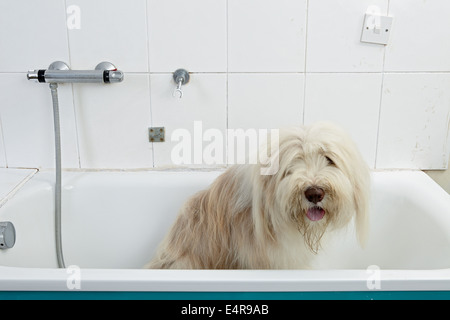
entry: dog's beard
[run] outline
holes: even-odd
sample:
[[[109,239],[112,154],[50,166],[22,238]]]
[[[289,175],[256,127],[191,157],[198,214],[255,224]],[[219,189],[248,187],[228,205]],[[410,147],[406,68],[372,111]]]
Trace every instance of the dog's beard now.
[[[291,198],[289,211],[292,221],[295,225],[301,235],[307,246],[313,253],[317,254],[321,247],[321,240],[327,230],[330,223],[332,222],[334,213],[336,209],[334,208],[329,208],[323,204],[314,204],[303,201],[302,196],[303,191],[298,191],[293,193]],[[327,197],[332,197],[329,193]]]
[[[325,217],[320,221],[308,221],[307,218],[305,219],[307,213],[305,209],[300,212],[292,215],[293,221],[308,247],[313,253],[317,253],[321,247],[321,240],[327,229],[329,222],[329,218]],[[325,216],[328,214],[325,211]]]

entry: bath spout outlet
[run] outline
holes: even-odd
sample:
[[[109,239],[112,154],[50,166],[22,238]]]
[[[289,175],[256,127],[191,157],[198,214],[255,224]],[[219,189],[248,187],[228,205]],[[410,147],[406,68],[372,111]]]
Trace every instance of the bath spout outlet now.
[[[176,87],[173,93],[173,97],[177,97],[181,99],[183,95],[182,86],[188,83],[190,79],[189,72],[183,69],[177,69],[173,74],[173,79],[176,84]]]
[[[8,249],[13,247],[15,243],[16,237],[14,225],[10,222],[0,222],[0,249]]]

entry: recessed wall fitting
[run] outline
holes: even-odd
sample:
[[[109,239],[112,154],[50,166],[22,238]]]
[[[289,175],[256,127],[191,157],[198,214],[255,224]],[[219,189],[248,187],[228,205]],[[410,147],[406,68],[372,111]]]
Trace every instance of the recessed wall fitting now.
[[[165,140],[165,128],[163,127],[150,127],[149,130],[149,141],[152,142],[164,142]]]

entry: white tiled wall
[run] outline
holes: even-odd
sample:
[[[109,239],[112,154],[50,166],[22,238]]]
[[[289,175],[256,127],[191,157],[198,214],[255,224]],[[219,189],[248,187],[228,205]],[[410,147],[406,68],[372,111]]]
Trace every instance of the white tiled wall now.
[[[364,13],[373,6],[377,7],[381,14],[386,14],[387,8],[388,0],[310,0],[308,10],[308,26],[307,49],[306,72],[381,72],[383,69],[383,61],[384,47],[376,44],[361,43],[360,40],[364,17]]]
[[[358,144],[360,150],[366,161],[373,166],[375,162],[377,137],[378,118],[380,102],[380,89],[382,82],[382,75],[378,73],[317,73],[306,75],[306,92],[305,103],[308,107],[305,111],[305,124],[313,123],[317,121],[324,120],[333,122],[347,128],[354,141]]]
[[[226,129],[227,107],[226,89],[227,83],[226,78],[226,74],[210,73],[192,74],[189,83],[183,87],[184,93],[183,99],[173,98],[172,94],[174,85],[171,74],[151,74],[151,86],[152,124],[156,127],[165,127],[167,139],[165,143],[154,143],[154,159],[156,167],[171,165],[171,149],[180,142],[177,141],[171,142],[170,137],[174,130],[181,128],[189,130],[191,134],[190,138],[192,143],[191,154],[191,158],[192,164],[200,161],[195,161],[194,156],[194,140],[203,145],[203,136],[205,131],[209,129],[217,129],[224,133]],[[201,130],[194,131],[194,121],[202,121]],[[201,97],[201,103],[199,103],[199,97]]]
[[[390,14],[395,17],[395,25],[393,26],[392,41],[390,45],[386,48],[386,54],[385,71],[405,71],[410,72],[420,71],[427,72],[431,71],[444,72],[450,71],[450,61],[449,57],[450,45],[449,37],[450,27],[449,11],[450,5],[449,1],[433,0],[429,1],[419,0],[390,0]]]
[[[450,73],[430,73],[426,74],[385,74],[380,120],[377,167],[382,168],[442,168],[446,166],[448,159],[448,142],[450,95]]]
[[[230,74],[228,78],[228,124],[229,128],[236,129],[241,128],[246,129],[253,128],[260,129],[279,128],[287,126],[299,125],[303,124],[304,75],[297,73],[240,73],[236,74]]]
[[[54,167],[54,145],[52,101],[48,85],[40,85],[26,80],[26,73],[0,73],[0,85],[1,95],[0,112],[2,123],[2,129],[7,160],[7,166],[12,167]],[[60,107],[61,137],[63,154],[62,159],[63,167],[78,167],[77,127],[73,104],[71,86],[61,84],[58,88],[58,96]]]
[[[80,29],[68,29],[70,56],[70,64],[72,69],[93,69],[99,61],[110,61],[114,63],[126,72],[148,72],[147,29],[146,0],[121,1],[99,0],[92,1],[86,0],[67,0],[67,7],[74,5],[80,7]]]
[[[69,51],[66,27],[66,19],[64,2],[59,0],[45,0],[39,1],[21,0],[17,1],[7,0],[0,0],[0,72],[25,72],[31,68],[47,67],[52,62],[58,60],[69,61]]]
[[[144,168],[153,166],[152,148],[146,135],[151,124],[150,119],[150,102],[149,79],[147,74],[126,74],[126,81],[114,87],[100,84],[74,84],[73,89],[76,117],[78,124],[78,140],[80,152],[80,163],[82,168]]]
[[[188,68],[192,72],[227,72],[227,0],[221,0],[163,0],[148,0],[147,14],[148,18],[148,38],[150,66],[150,72],[172,72],[181,67]]]
[[[170,142],[170,134],[181,127],[193,133],[194,121],[202,121],[203,130],[213,128],[223,132],[228,128],[270,128],[311,123],[320,120],[330,120],[347,128],[371,168],[407,168],[442,169],[448,166],[449,151],[450,69],[450,21],[447,17],[450,10],[450,2],[445,0],[158,0],[65,0],[0,0],[0,167],[54,167],[52,106],[48,86],[26,80],[26,70],[45,68],[55,60],[65,61],[74,69],[92,69],[101,61],[110,61],[126,73],[124,83],[108,85],[66,84],[59,85],[63,147],[63,166],[69,168],[147,168],[171,165],[171,152],[175,142]],[[380,13],[395,17],[388,46],[360,43],[364,14],[375,7]],[[184,97],[180,100],[171,97],[175,86],[171,75],[178,67],[191,71],[191,82],[183,87]],[[166,143],[150,143],[148,139],[149,126],[165,126]],[[74,29],[73,18],[79,23]]]
[[[228,0],[228,71],[233,72],[304,72],[304,66],[306,29],[306,0],[265,0],[263,4],[257,0]]]

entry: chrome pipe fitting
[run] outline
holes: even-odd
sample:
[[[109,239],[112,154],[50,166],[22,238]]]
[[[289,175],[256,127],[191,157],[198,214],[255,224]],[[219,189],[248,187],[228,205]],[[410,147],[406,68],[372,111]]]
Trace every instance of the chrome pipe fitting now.
[[[0,249],[8,249],[13,247],[15,243],[16,239],[16,235],[14,225],[10,222],[0,222]]]
[[[48,69],[32,70],[28,71],[27,76],[27,80],[35,80],[41,83],[115,83],[122,82],[124,78],[123,72],[116,69],[111,63],[103,62],[98,65],[95,70],[70,70],[68,66],[63,62],[58,61],[51,64]],[[106,69],[107,66],[110,69]]]

